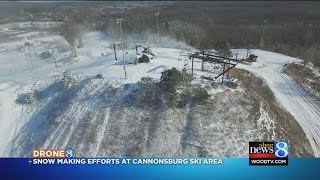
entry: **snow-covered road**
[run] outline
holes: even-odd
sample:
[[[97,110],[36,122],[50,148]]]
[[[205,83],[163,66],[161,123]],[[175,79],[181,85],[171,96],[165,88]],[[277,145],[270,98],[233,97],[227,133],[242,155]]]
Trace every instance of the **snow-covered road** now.
[[[279,54],[275,53],[257,50],[251,50],[252,53],[258,56],[258,60],[250,66],[240,64],[238,67],[248,70],[261,77],[266,80],[269,87],[270,87],[279,103],[288,110],[301,126],[309,140],[313,150],[316,157],[320,157],[320,102],[315,98],[311,96],[298,84],[290,77],[282,72],[282,71],[288,63],[299,62],[296,58],[294,58]],[[243,57],[246,55],[244,50],[235,50],[240,52],[238,57]]]

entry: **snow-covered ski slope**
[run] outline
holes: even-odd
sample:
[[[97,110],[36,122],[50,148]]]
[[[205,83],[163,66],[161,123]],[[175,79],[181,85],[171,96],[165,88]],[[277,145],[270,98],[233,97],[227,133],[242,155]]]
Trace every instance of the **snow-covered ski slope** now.
[[[85,47],[78,49],[78,57],[75,58],[71,56],[71,50],[68,44],[63,37],[55,35],[45,31],[25,31],[24,29],[29,27],[30,23],[20,23],[12,25],[4,25],[0,33],[0,128],[0,145],[6,146],[12,143],[12,141],[17,135],[21,134],[21,130],[31,117],[38,111],[36,107],[32,109],[17,103],[21,94],[30,93],[35,89],[44,88],[53,83],[53,89],[57,88],[54,83],[61,78],[62,73],[66,70],[70,70],[72,74],[76,76],[79,82],[89,76],[94,76],[99,73],[103,75],[108,82],[104,86],[111,85],[117,87],[129,83],[135,83],[143,77],[147,76],[159,79],[163,70],[175,67],[179,69],[187,66],[190,70],[191,65],[186,54],[189,51],[175,48],[150,48],[158,56],[149,63],[142,63],[137,65],[127,63],[136,57],[134,49],[125,54],[124,62],[122,58],[122,52],[118,47],[117,51],[118,61],[115,61],[112,47],[110,48],[111,43],[103,32],[89,32],[83,38]],[[168,39],[167,43],[171,46],[183,47],[187,45],[182,43],[178,43],[173,40]],[[43,51],[54,52],[52,57],[45,59],[40,57]],[[127,79],[124,79],[123,61],[126,65]],[[211,74],[207,72],[198,72],[195,76],[207,75]],[[195,68],[200,69],[201,67],[200,61],[195,62]],[[31,46],[24,46],[26,41]],[[0,154],[2,154],[3,149],[0,149]],[[187,49],[193,49],[188,46]],[[92,93],[86,92],[87,95]],[[40,105],[46,106],[45,103]],[[91,105],[84,105],[88,107]]]
[[[150,63],[142,63],[138,65],[128,64],[135,56],[135,50],[129,51],[122,61],[122,52],[117,49],[118,61],[115,61],[113,50],[109,47],[112,43],[102,32],[88,32],[84,37],[84,47],[79,49],[77,58],[70,57],[70,48],[63,37],[40,31],[26,32],[22,29],[30,23],[21,23],[18,30],[11,29],[11,24],[0,31],[0,146],[5,147],[11,144],[15,138],[17,143],[12,146],[18,150],[13,156],[22,155],[19,151],[23,151],[23,145],[34,145],[31,141],[35,141],[44,133],[51,132],[35,132],[29,129],[21,131],[27,125],[37,126],[50,110],[61,110],[54,104],[64,96],[56,92],[56,80],[61,79],[62,72],[68,69],[82,81],[79,85],[78,100],[86,101],[88,96],[104,94],[104,88],[109,85],[118,86],[137,82],[143,77],[147,76],[159,79],[163,70],[173,67],[181,69],[186,65],[190,69],[192,63],[188,60],[187,53],[196,51],[182,43],[178,43],[168,38],[165,42],[173,48],[161,48],[151,45],[151,49],[156,56]],[[258,56],[258,61],[250,65],[237,64],[238,68],[246,69],[265,79],[281,105],[292,114],[302,127],[311,143],[315,156],[320,157],[320,109],[317,101],[310,96],[296,83],[281,71],[287,63],[300,61],[294,58],[275,53],[257,50],[251,50],[252,53]],[[100,139],[113,135],[106,134],[110,131],[108,124],[110,107],[104,107],[92,114],[86,112],[88,107],[100,107],[101,103],[99,98],[95,97],[91,104],[82,103],[70,111],[66,120],[76,118],[89,119],[93,117],[92,121],[102,124],[95,138],[98,143],[97,147],[107,147]],[[56,129],[50,137],[44,141],[43,147],[59,147],[66,144],[73,136],[80,136],[86,131],[71,129],[79,126],[70,121],[62,124],[67,125]],[[32,106],[20,105],[15,102],[21,94],[30,92],[35,88],[46,88],[45,94],[55,96],[48,98],[48,102],[43,102],[38,107],[44,110],[32,109]],[[48,50],[53,50],[53,56],[47,59],[40,59],[41,53]],[[195,75],[198,80],[201,75],[215,77],[215,73],[196,71]],[[104,76],[107,82],[102,82],[91,78],[99,73]],[[234,50],[234,53],[239,53],[238,58],[246,56],[246,50]],[[246,137],[239,137],[238,143],[252,138],[249,132]],[[124,80],[123,61],[125,61],[128,78]],[[199,60],[195,60],[195,69],[201,70],[201,64]],[[90,147],[93,155],[99,155],[99,149]],[[120,99],[109,97],[111,103],[118,103]],[[27,42],[32,45],[24,49],[20,49]],[[0,155],[10,156],[5,152],[0,149]],[[51,136],[61,138],[54,140],[50,139]],[[83,141],[80,137],[78,142],[71,142],[77,144]],[[217,73],[221,71],[210,66]],[[83,121],[75,121],[79,123],[86,123]],[[245,148],[248,142],[243,142]],[[50,102],[51,98],[57,101]],[[33,122],[27,121],[34,118]],[[87,83],[82,87],[81,83]],[[106,116],[100,117],[101,113]],[[118,121],[112,124],[119,124]],[[86,151],[85,146],[82,151]],[[24,137],[29,135],[30,138]]]
[[[279,103],[288,111],[289,111],[298,122],[301,126],[306,134],[311,144],[313,150],[316,157],[320,157],[320,104],[318,100],[310,95],[298,84],[290,77],[282,72],[288,63],[301,63],[301,60],[291,57],[276,53],[258,50],[251,50],[251,54],[252,53],[258,56],[258,60],[249,66],[240,64],[236,67],[245,69],[250,71],[266,80],[269,87],[270,87]],[[234,53],[239,53],[238,57],[246,57],[246,50],[234,50]]]

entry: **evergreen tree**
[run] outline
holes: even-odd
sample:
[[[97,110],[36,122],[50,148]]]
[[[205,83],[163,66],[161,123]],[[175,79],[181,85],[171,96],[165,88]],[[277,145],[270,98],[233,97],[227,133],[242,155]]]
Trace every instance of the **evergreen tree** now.
[[[230,50],[231,47],[229,43],[225,41],[221,42],[218,42],[216,45],[216,50],[218,54],[219,55],[225,57],[230,57],[232,56],[232,52]]]

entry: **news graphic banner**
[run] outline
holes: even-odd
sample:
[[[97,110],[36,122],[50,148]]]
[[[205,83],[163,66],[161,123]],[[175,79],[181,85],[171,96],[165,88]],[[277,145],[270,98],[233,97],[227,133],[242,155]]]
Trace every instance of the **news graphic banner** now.
[[[171,159],[165,158],[48,158],[40,158],[36,159],[28,158],[2,158],[0,161],[0,169],[1,167],[0,179],[43,179],[80,179],[133,179],[175,179],[173,180],[182,179],[244,179],[248,180],[253,179],[262,179],[274,177],[278,179],[319,179],[319,175],[320,159],[312,158],[308,159],[290,158],[290,164],[287,166],[250,166],[248,163],[248,158],[222,158],[223,163],[219,164],[219,158],[175,158]]]
[[[28,162],[34,165],[189,165],[187,164],[194,165],[206,164],[215,165],[222,165],[224,161],[220,158],[130,158],[73,158],[73,154],[72,150],[32,150],[32,158]]]
[[[32,150],[30,158],[4,158],[0,159],[0,169],[1,167],[0,179],[83,179],[178,179],[263,179],[273,177],[280,179],[320,179],[318,171],[320,164],[320,159],[316,158],[305,159],[301,158],[290,158],[290,164],[288,163],[289,155],[289,146],[288,142],[249,142],[248,158],[79,158],[74,151],[70,149],[64,150],[55,149],[43,150]]]

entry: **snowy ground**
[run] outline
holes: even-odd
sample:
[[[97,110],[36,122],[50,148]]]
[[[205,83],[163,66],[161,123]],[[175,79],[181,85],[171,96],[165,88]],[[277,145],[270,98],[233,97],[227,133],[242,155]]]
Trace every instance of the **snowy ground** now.
[[[187,66],[190,70],[190,66],[187,56],[187,49],[193,49],[187,46],[185,50],[170,48],[150,48],[157,57],[149,63],[144,63],[137,65],[127,63],[132,62],[136,56],[134,50],[126,50],[124,60],[122,58],[122,51],[117,48],[118,61],[115,61],[113,50],[110,46],[111,43],[103,33],[97,32],[93,32],[87,33],[83,38],[85,47],[78,49],[78,57],[75,58],[71,56],[71,50],[67,43],[63,37],[51,34],[42,30],[55,23],[45,23],[47,24],[25,22],[27,23],[19,23],[3,25],[0,34],[1,39],[0,46],[0,111],[0,122],[1,132],[0,144],[5,146],[12,144],[13,138],[20,144],[13,144],[23,147],[18,139],[25,141],[27,136],[29,141],[33,142],[32,131],[38,131],[34,129],[30,131],[25,129],[26,124],[30,128],[30,124],[43,122],[46,117],[42,113],[51,114],[48,112],[58,110],[51,106],[51,99],[63,101],[65,100],[53,97],[47,97],[49,92],[54,94],[53,89],[57,90],[58,87],[56,82],[60,80],[62,73],[66,70],[70,70],[77,78],[79,83],[91,82],[90,78],[100,73],[105,77],[104,82],[100,85],[94,83],[89,85],[97,88],[110,86],[119,87],[129,83],[135,83],[143,77],[147,76],[159,79],[163,70],[174,67],[181,69]],[[40,90],[46,98],[39,104],[32,106],[21,105],[21,97],[27,93],[33,92],[35,90]],[[85,116],[84,108],[85,109],[94,105],[85,103],[83,109],[76,109],[71,112],[73,118]],[[53,52],[53,56],[47,59],[41,59],[40,54],[45,51]],[[91,88],[79,86],[79,91],[85,91],[83,96],[90,95]],[[180,47],[186,45],[183,43],[179,43],[169,40],[170,46],[175,46]],[[195,75],[199,78],[202,75],[209,75],[209,73],[197,71]],[[200,61],[195,62],[195,68],[199,70],[201,68]],[[123,63],[126,63],[125,67],[127,74],[127,79],[124,79],[124,70]],[[24,153],[16,153],[12,156],[18,156]],[[29,31],[38,28],[42,31]],[[58,147],[64,144],[54,144]],[[44,147],[48,146],[45,142]],[[25,45],[26,42],[31,45]],[[32,144],[29,147],[36,145]]]
[[[130,93],[135,89],[137,81],[146,76],[159,79],[163,70],[173,67],[180,69],[186,67],[190,70],[191,64],[187,56],[191,49],[182,43],[175,44],[171,41],[166,42],[172,46],[185,47],[185,49],[175,48],[161,48],[151,45],[151,49],[156,56],[150,63],[129,64],[135,57],[135,50],[127,50],[123,61],[121,51],[117,50],[118,61],[115,61],[111,43],[103,33],[97,32],[87,33],[84,38],[84,47],[78,50],[78,57],[72,58],[70,48],[63,37],[41,31],[25,31],[26,27],[33,26],[28,23],[22,23],[14,26],[11,24],[3,27],[0,36],[0,145],[7,148],[0,149],[0,156],[28,156],[32,148],[67,148],[76,149],[81,156],[126,156],[130,152],[138,152],[143,151],[144,156],[198,156],[199,146],[202,153],[207,152],[211,156],[246,156],[248,140],[264,140],[254,135],[260,132],[259,122],[269,122],[268,127],[272,130],[272,121],[261,108],[261,116],[249,120],[249,112],[237,110],[251,108],[250,103],[245,100],[244,94],[241,89],[232,91],[216,99],[215,102],[225,103],[229,101],[230,108],[227,113],[235,116],[225,116],[218,113],[225,110],[215,104],[211,106],[216,107],[201,113],[193,109],[202,108],[192,107],[178,111],[173,110],[163,111],[161,107],[147,107],[140,109],[130,105]],[[254,50],[251,52],[259,56],[258,62],[251,65],[237,65],[241,68],[249,70],[266,79],[269,85],[279,101],[297,120],[303,128],[311,142],[316,155],[320,156],[319,117],[319,106],[287,76],[280,72],[285,62],[298,61],[290,57],[263,51]],[[68,69],[77,77],[78,84],[71,93],[63,93],[60,88],[59,81],[63,72]],[[218,71],[217,67],[209,66],[213,73],[198,71],[202,68],[200,61],[195,60],[195,72],[196,82],[201,83],[200,76],[204,75],[214,77]],[[23,96],[38,89],[41,98],[35,104],[23,104]],[[54,55],[47,59],[41,59],[40,54],[48,49]],[[209,92],[212,94],[225,92],[226,88],[220,87]],[[105,78],[101,79],[94,78],[99,72]],[[124,71],[123,62],[127,73],[127,79],[124,79]],[[244,50],[234,50],[240,53],[239,57],[243,56]],[[221,146],[228,146],[228,150],[221,149]],[[254,124],[258,119],[258,129]],[[25,47],[25,42],[31,44]]]
[[[309,139],[316,157],[320,157],[320,102],[315,98],[309,95],[301,86],[294,82],[292,78],[282,72],[283,68],[289,63],[301,63],[301,60],[280,54],[258,50],[251,50],[251,54],[252,53],[258,56],[258,61],[254,63],[250,66],[238,64],[238,68],[242,68],[248,70],[265,79],[267,83],[275,95],[280,104],[291,113],[301,126]],[[234,53],[239,53],[238,57],[246,57],[246,50],[234,50]]]

